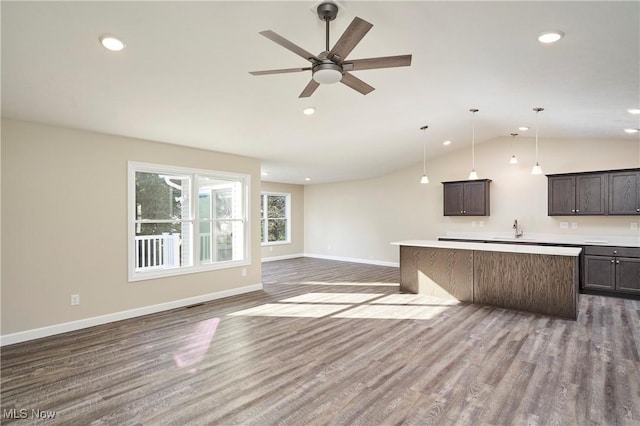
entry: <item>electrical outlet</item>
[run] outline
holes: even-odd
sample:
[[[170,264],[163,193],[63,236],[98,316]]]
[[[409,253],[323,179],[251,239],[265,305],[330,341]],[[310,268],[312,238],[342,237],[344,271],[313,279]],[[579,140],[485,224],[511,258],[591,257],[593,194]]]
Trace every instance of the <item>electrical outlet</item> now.
[[[567,222],[560,222],[560,224],[559,225],[561,229],[568,229],[569,227],[569,223]]]
[[[242,268],[241,275],[243,276],[247,276],[247,270],[246,268]]]
[[[80,304],[80,298],[79,294],[72,294],[71,297],[71,306],[75,306]]]
[[[630,225],[630,229],[633,230],[638,230],[638,223],[632,222]]]
[[[479,221],[479,227],[482,227],[480,228],[484,227],[484,221]]]
[[[577,229],[578,227],[578,223],[576,222],[571,222],[571,229]]]

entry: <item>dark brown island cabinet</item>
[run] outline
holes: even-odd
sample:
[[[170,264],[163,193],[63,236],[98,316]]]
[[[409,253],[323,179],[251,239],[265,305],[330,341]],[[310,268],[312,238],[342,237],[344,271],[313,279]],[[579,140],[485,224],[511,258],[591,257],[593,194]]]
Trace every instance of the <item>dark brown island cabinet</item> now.
[[[631,294],[640,295],[640,248],[592,246],[587,246],[584,250],[584,265],[583,288],[586,290],[592,290],[626,294]]]
[[[617,170],[560,174],[548,175],[548,216],[585,215],[640,215],[640,169]]]
[[[471,180],[443,182],[444,206],[444,216],[490,216],[490,179],[480,179],[478,180]]]

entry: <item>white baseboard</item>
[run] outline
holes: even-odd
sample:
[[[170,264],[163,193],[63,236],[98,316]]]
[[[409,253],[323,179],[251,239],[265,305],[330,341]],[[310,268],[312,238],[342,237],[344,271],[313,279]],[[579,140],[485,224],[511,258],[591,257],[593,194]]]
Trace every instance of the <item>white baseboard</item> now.
[[[79,320],[0,336],[0,347],[31,340],[108,323],[131,318],[205,302],[246,293],[262,290],[264,286],[261,283],[183,299],[143,307]]]
[[[341,261],[348,262],[369,264],[381,266],[395,267],[399,267],[399,263],[397,262],[380,261],[376,260],[355,258],[336,256],[323,255],[319,254],[305,253],[304,256],[307,257],[322,259]]]
[[[303,257],[306,256],[302,253],[298,253],[300,254],[283,255],[279,256],[275,256],[262,258],[262,262],[268,262],[273,261],[290,259]]]

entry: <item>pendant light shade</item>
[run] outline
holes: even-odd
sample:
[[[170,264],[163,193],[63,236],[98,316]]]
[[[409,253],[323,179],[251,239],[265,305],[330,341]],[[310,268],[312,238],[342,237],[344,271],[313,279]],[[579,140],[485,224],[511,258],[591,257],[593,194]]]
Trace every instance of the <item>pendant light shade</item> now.
[[[536,112],[536,120],[535,143],[535,155],[536,163],[531,172],[532,175],[539,175],[543,174],[543,172],[538,160],[538,114],[542,111],[544,111],[544,108],[537,107],[532,110]]]
[[[519,163],[516,157],[515,152],[510,159],[510,164],[514,165]],[[510,133],[513,139],[513,141],[515,141],[515,137],[519,134],[515,133]]]
[[[426,142],[424,142],[423,147],[423,175],[420,180],[421,185],[422,184],[428,184],[429,180],[426,174]],[[420,129],[424,131],[429,127],[425,125],[425,126],[421,127]]]
[[[479,111],[478,109],[471,109],[468,111],[472,112],[472,169],[468,177],[469,180],[476,180],[478,179],[478,175],[476,171],[475,170],[475,134],[474,119],[475,113]]]

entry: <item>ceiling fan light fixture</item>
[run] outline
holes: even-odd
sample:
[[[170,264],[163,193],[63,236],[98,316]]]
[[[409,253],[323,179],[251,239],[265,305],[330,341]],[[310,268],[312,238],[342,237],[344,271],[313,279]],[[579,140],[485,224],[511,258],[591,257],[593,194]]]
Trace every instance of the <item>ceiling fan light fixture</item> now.
[[[330,61],[321,63],[313,67],[313,78],[317,83],[322,84],[333,84],[342,81],[342,67]]]

